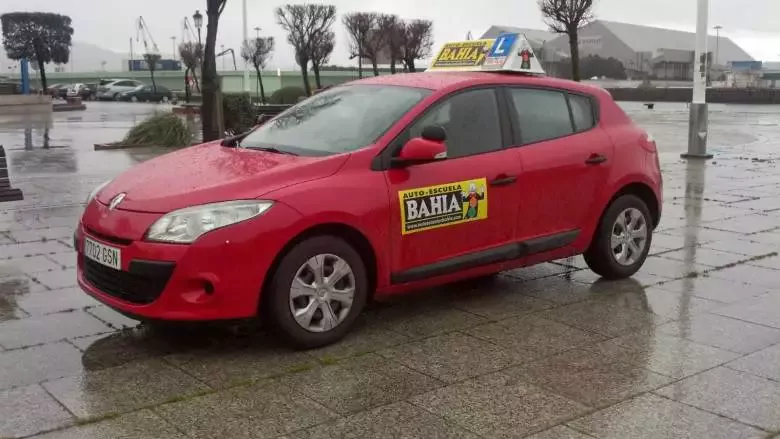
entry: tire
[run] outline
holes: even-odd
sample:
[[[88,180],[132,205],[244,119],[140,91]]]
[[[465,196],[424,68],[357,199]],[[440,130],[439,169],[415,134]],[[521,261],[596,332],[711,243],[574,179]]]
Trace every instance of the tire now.
[[[344,337],[365,306],[369,291],[369,285],[365,265],[359,253],[351,246],[343,240],[334,236],[325,235],[310,238],[298,244],[283,257],[263,294],[261,309],[261,316],[271,331],[295,347],[301,349],[307,349],[331,344]],[[316,257],[316,261],[324,261],[323,268],[324,280],[332,273],[332,265],[339,259],[345,263],[351,271],[335,283],[336,288],[330,290],[299,286],[298,291],[304,293],[295,299],[291,299],[293,282],[297,279],[304,279],[298,285],[314,285],[316,281],[310,263]],[[334,294],[350,286],[354,289],[351,305],[345,306],[339,301],[330,298],[331,290]],[[302,314],[314,307],[314,312],[308,314],[310,319],[307,330],[293,315],[293,308]],[[327,329],[325,314],[326,309],[330,310],[336,324]],[[342,293],[337,297],[344,298]]]
[[[120,95],[119,93],[115,93],[113,96],[113,100],[115,101],[119,101],[119,97]]]
[[[169,97],[167,96],[163,96],[160,101],[162,103],[168,103],[169,99]]]
[[[134,96],[133,96],[129,99],[134,103],[139,101],[138,97]]]
[[[598,226],[591,243],[584,255],[585,260],[591,270],[606,279],[612,280],[629,278],[639,270],[647,258],[652,242],[652,219],[647,205],[637,196],[628,194],[621,196],[612,202],[603,215]],[[625,234],[620,235],[622,226],[617,223],[620,215],[628,215],[636,218],[625,221],[629,228],[638,229],[640,222],[644,224],[645,238],[642,245],[640,239],[623,238]],[[621,236],[616,236],[617,246],[613,249],[613,234]],[[631,221],[637,221],[636,225],[631,225]]]

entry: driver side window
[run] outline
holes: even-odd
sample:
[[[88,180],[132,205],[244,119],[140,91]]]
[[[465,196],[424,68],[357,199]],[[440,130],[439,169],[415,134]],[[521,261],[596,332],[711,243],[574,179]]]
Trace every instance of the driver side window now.
[[[409,138],[419,137],[426,126],[437,125],[444,127],[447,136],[445,141],[448,159],[461,157],[499,150],[503,147],[496,94],[495,89],[477,89],[456,94],[438,103],[421,118],[416,121],[409,129]]]

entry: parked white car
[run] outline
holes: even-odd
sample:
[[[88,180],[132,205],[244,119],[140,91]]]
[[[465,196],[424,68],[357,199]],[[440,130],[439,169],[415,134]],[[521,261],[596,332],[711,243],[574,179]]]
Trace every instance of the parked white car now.
[[[98,89],[98,100],[117,100],[122,93],[132,90],[144,83],[136,80],[126,79],[121,79],[102,85]]]

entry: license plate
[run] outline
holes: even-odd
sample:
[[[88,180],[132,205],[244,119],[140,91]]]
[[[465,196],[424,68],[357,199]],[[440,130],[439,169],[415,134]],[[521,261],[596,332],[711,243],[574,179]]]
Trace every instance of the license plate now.
[[[120,249],[102,244],[87,237],[84,238],[84,253],[86,257],[105,266],[113,268],[117,270],[121,270],[121,254]]]

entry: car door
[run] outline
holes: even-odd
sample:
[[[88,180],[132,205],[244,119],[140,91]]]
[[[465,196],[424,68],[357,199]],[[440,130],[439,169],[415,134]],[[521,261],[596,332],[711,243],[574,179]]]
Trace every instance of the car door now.
[[[390,193],[390,231],[393,283],[402,283],[445,274],[498,261],[508,256],[507,250],[513,240],[518,193],[516,181],[520,165],[516,152],[504,149],[510,138],[508,117],[499,110],[499,102],[502,97],[495,88],[478,88],[459,92],[440,100],[411,125],[392,147],[399,149],[408,139],[419,136],[426,126],[439,125],[445,128],[447,156],[444,160],[385,170]]]
[[[607,134],[598,126],[596,106],[592,97],[560,90],[516,87],[510,87],[506,89],[508,104],[520,146],[519,150],[523,169],[518,181],[522,189],[520,201],[517,228],[518,239],[524,241],[544,237],[554,238],[573,234],[581,228],[599,193],[606,187],[613,154],[613,144]]]

